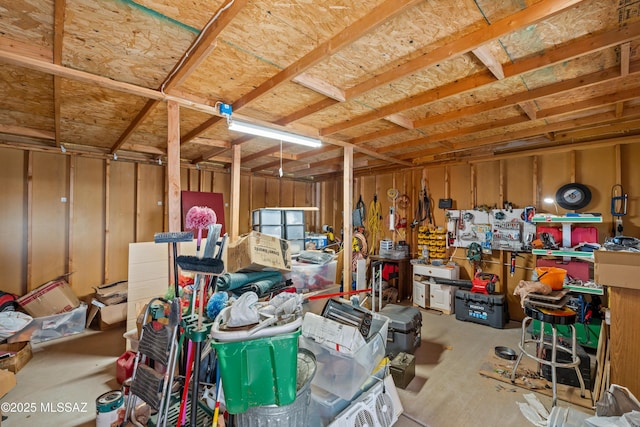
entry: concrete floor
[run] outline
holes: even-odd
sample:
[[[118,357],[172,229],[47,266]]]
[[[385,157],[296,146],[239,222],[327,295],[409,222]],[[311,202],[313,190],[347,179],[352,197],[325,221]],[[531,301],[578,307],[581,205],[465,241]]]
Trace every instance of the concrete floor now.
[[[531,425],[521,414],[516,402],[524,402],[523,394],[529,391],[480,376],[478,371],[486,355],[498,344],[516,348],[520,333],[520,323],[512,322],[503,330],[456,320],[454,315],[445,315],[435,311],[423,310],[422,344],[416,353],[416,376],[405,390],[398,390],[405,411],[395,426],[402,427],[428,426],[433,427],[484,426],[526,426]],[[108,391],[120,388],[115,379],[115,364],[117,357],[124,352],[125,342],[122,336],[124,329],[119,328],[102,332],[87,330],[82,334],[32,346],[34,357],[17,375],[18,385],[1,400],[12,404],[17,410],[22,403],[22,412],[6,414],[1,426],[37,426],[92,427],[96,425],[95,398]],[[551,398],[538,393],[539,400],[549,409]],[[595,412],[560,401],[559,405],[572,407],[591,414]],[[66,404],[61,411],[51,411],[59,401]]]

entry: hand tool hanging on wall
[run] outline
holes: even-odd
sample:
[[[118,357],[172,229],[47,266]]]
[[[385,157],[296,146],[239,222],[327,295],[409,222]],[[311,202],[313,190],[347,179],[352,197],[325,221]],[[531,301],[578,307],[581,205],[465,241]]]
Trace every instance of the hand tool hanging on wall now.
[[[624,191],[622,185],[617,184],[612,187],[611,194],[611,213],[614,218],[613,225],[613,236],[622,236],[623,226],[622,217],[627,214],[627,207],[628,195]],[[616,194],[619,188],[620,195]]]
[[[423,222],[428,220],[429,224],[436,224],[432,219],[431,206],[430,199],[427,192],[426,183],[423,177],[421,181],[421,188],[416,208],[414,220],[410,225],[412,229],[413,228]]]
[[[356,204],[356,208],[353,211],[353,227],[362,227],[366,219],[366,211],[364,203],[362,199],[362,195],[360,195],[358,200]]]

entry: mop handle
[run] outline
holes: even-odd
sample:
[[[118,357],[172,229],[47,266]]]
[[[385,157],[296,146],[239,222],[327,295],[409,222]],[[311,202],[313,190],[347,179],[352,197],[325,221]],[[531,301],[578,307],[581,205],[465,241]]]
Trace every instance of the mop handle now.
[[[366,289],[358,290],[343,292],[328,294],[314,295],[307,298],[309,300],[313,300],[320,299],[329,298],[348,295],[372,291],[372,288],[368,288]]]

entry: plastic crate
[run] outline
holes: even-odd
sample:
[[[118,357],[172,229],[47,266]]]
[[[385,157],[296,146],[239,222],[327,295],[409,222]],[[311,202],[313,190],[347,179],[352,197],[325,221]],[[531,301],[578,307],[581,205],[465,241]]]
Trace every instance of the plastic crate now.
[[[252,212],[252,225],[278,225],[283,224],[283,214],[281,210],[277,209],[259,209]]]
[[[336,283],[336,277],[337,261],[334,260],[322,265],[299,262],[296,261],[292,262],[291,273],[291,278],[294,285],[297,289],[303,289],[311,291],[320,290],[332,285]]]
[[[274,237],[283,238],[284,231],[282,225],[254,225],[252,230]]]
[[[212,346],[218,353],[218,357],[226,406],[229,413],[234,414],[245,412],[249,407],[269,405],[289,405],[295,401],[297,390],[296,380],[297,368],[298,338],[301,332],[299,328],[292,333],[245,341],[234,341],[230,342],[212,341]]]
[[[378,331],[372,335],[364,346],[359,349],[352,355],[340,352],[305,336],[300,337],[300,347],[308,349],[316,355],[317,371],[312,383],[315,386],[348,401],[365,389],[367,382],[376,371],[377,367],[385,356],[385,346],[389,323],[389,318],[373,312],[374,318],[379,325]]]
[[[289,240],[300,239],[304,239],[305,237],[304,225],[291,225],[287,224],[286,226],[285,224],[285,238]]]
[[[284,223],[288,225],[304,225],[304,211],[300,210],[284,210]]]

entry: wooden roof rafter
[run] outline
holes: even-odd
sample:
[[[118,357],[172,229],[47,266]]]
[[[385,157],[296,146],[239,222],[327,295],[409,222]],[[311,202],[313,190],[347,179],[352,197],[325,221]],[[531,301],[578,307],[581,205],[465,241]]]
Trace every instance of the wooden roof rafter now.
[[[194,72],[198,66],[211,52],[215,48],[218,35],[232,20],[243,7],[247,4],[248,0],[234,0],[220,8],[207,23],[202,31],[183,55],[158,89],[161,93],[170,92],[173,88],[178,86],[185,81],[188,76]],[[111,148],[112,153],[116,152],[144,121],[155,107],[158,105],[158,100],[148,100],[140,111]]]
[[[240,110],[252,101],[272,90],[302,74],[309,69],[371,31],[384,22],[396,16],[411,7],[420,2],[420,0],[385,0],[366,15],[330,39],[319,45],[314,49],[266,81],[250,92],[242,96],[232,104],[234,112]],[[204,122],[185,136],[186,141],[195,137],[220,121],[212,118]]]

